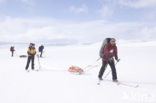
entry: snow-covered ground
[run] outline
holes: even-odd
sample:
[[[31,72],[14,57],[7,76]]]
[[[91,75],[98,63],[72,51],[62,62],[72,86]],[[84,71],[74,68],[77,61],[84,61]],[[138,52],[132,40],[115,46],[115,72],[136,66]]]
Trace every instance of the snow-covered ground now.
[[[46,46],[43,56],[45,57],[40,59],[41,67],[42,67],[40,71],[35,71],[25,72],[25,66],[28,58],[19,58],[19,55],[26,54],[27,47],[19,46],[15,46],[16,48],[15,57],[11,57],[9,49],[11,45],[0,46],[0,103],[156,103],[156,65],[155,61],[156,55],[156,42],[129,43],[122,42],[118,42],[118,47],[119,57],[121,60],[116,66],[119,80],[132,85],[139,84],[139,88],[134,88],[126,86],[121,85],[117,85],[114,83],[106,81],[101,83],[101,85],[97,85],[98,80],[97,77],[101,64],[101,59],[97,62],[95,61],[99,58],[98,54],[101,43],[98,43],[90,45],[85,45],[59,46]],[[68,68],[73,65],[80,66],[78,67],[84,68],[88,65],[93,65],[92,64],[99,65],[92,68],[81,75],[72,74],[68,72]],[[38,69],[39,67],[37,57],[35,59],[35,68]],[[105,73],[105,76],[109,72],[110,68],[108,67]],[[107,80],[111,80],[111,75],[107,76]]]

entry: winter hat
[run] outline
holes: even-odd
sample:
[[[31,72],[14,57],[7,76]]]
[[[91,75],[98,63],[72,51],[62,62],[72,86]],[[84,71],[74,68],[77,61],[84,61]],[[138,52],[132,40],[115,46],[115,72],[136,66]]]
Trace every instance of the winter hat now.
[[[33,46],[34,48],[35,44],[34,43],[30,43],[29,46]]]

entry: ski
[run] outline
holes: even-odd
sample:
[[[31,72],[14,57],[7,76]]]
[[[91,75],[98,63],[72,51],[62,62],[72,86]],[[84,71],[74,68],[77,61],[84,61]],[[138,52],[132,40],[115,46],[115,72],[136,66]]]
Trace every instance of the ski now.
[[[120,85],[133,88],[138,88],[140,86],[137,84],[133,84],[117,81],[119,82],[114,82],[110,80],[99,80],[97,84],[98,85],[100,85],[102,81],[111,82],[117,84],[119,86]]]
[[[97,85],[100,85],[102,83],[100,82],[104,80],[102,80],[98,80]]]
[[[31,71],[27,69],[26,72],[30,72]]]
[[[121,85],[134,88],[138,88],[140,86],[137,84],[131,84],[122,82],[118,81],[120,82],[113,82],[117,84],[117,85]]]

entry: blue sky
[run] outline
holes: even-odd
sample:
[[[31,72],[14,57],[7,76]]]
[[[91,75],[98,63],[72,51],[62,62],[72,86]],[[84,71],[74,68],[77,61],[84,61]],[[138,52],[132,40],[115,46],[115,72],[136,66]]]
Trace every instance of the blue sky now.
[[[88,18],[92,18],[93,19],[97,17],[92,15],[95,15],[95,10],[99,8],[100,8],[100,4],[97,1],[93,0],[85,0],[85,3],[84,0],[68,0],[70,1],[64,0],[11,0],[6,1],[6,2],[1,3],[1,7],[0,11],[1,15],[5,16],[22,17],[40,17],[57,18],[61,19],[78,20],[88,20]],[[77,11],[78,9],[82,9],[83,10],[78,13],[76,13],[76,9]],[[74,11],[70,10],[73,6],[75,9]],[[29,2],[24,2],[24,1],[28,1]],[[86,10],[89,9],[91,10]]]
[[[88,42],[95,42],[99,41],[107,36],[115,37],[119,39],[135,39],[137,38],[145,40],[145,39],[150,40],[155,40],[156,38],[154,34],[156,31],[156,0],[0,0],[0,27],[2,31],[0,32],[0,36],[3,40],[7,41],[11,37],[13,41],[23,41],[22,37],[23,38],[28,38],[24,41],[30,40],[35,41],[40,40],[45,40],[58,39],[69,40],[71,39],[83,42],[88,38]]]
[[[61,19],[68,20],[81,21],[85,21],[101,19],[112,21],[136,21],[140,20],[144,21],[152,21],[150,20],[152,19],[146,15],[149,15],[151,16],[151,13],[155,13],[156,7],[151,7],[151,5],[143,7],[133,7],[119,4],[118,2],[113,2],[118,0],[70,0],[66,1],[68,0],[1,0],[0,8],[0,12],[1,16],[21,17],[44,17]],[[124,0],[127,1],[138,1],[136,0]],[[156,18],[152,18],[154,21],[155,19]],[[77,10],[82,9],[79,11]],[[155,17],[155,14],[153,14],[154,16]],[[119,1],[123,1],[121,0],[119,0]],[[73,10],[72,8],[73,6]]]

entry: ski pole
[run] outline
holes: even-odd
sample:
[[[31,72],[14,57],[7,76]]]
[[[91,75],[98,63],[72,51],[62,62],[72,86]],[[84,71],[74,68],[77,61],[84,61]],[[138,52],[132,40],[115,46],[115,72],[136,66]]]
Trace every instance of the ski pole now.
[[[41,67],[39,58],[39,54],[37,54],[38,59],[39,69],[40,71]]]
[[[111,70],[105,75],[104,79],[105,78],[110,74]],[[120,58],[118,62],[116,62],[115,67],[119,61],[120,61]]]

